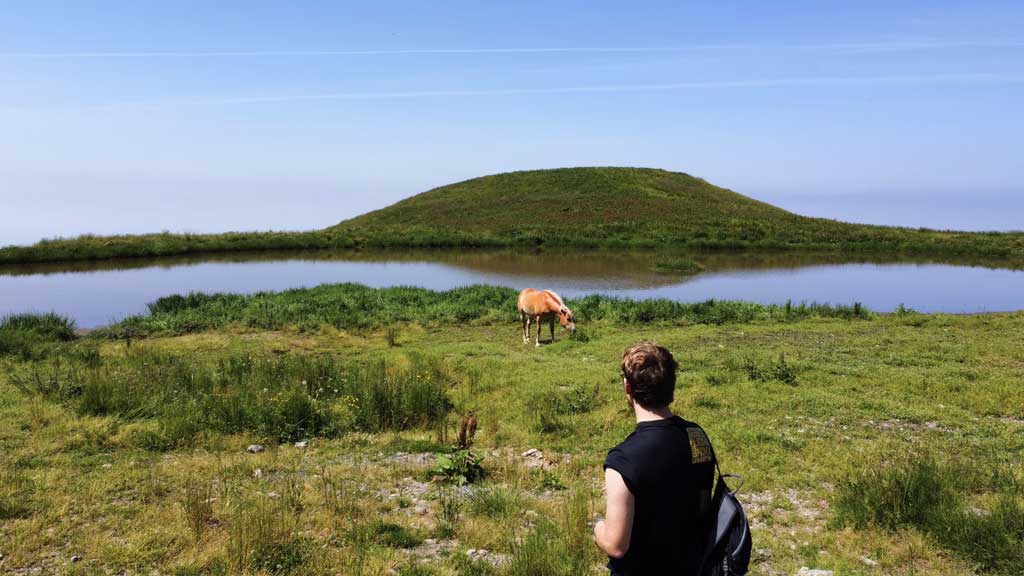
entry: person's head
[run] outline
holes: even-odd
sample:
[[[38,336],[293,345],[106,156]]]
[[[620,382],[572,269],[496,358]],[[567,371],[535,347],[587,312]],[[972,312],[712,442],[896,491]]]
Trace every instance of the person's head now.
[[[624,380],[625,391],[631,400],[647,410],[655,410],[665,408],[673,402],[676,379],[677,363],[670,352],[665,348],[651,342],[642,342],[627,348],[623,353],[621,367]]]

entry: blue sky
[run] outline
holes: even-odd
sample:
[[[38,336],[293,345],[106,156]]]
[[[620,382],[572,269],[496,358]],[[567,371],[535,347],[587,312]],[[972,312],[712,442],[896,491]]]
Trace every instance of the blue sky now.
[[[319,228],[444,183],[501,171],[574,165],[641,165],[681,171],[800,212],[860,221],[975,229],[1024,229],[1024,187],[1018,177],[1024,124],[1024,6],[1019,2],[455,2],[67,1],[5,2],[0,19],[0,244],[31,242],[43,237],[89,233]]]

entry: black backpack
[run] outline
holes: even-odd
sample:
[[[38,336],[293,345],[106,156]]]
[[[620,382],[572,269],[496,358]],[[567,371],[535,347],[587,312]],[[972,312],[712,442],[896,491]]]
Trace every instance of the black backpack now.
[[[707,514],[704,535],[704,555],[698,575],[703,576],[718,576],[743,575],[747,574],[752,548],[752,541],[748,521],[736,494],[737,490],[731,490],[724,479],[729,478],[738,478],[742,487],[742,477],[730,474],[722,474],[712,447],[712,453],[718,478]]]

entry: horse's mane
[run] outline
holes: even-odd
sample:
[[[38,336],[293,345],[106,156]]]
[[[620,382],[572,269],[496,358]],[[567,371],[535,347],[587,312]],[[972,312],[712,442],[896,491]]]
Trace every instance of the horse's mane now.
[[[558,304],[560,308],[565,307],[564,301],[562,299],[558,294],[553,291],[549,290],[545,290],[545,292],[554,298]]]

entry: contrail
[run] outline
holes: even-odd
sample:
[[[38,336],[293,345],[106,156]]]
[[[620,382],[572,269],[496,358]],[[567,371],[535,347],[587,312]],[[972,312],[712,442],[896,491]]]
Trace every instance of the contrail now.
[[[837,85],[968,83],[1024,83],[1024,76],[1013,76],[969,73],[960,74],[884,76],[866,77],[807,77],[680,82],[676,83],[624,84],[528,88],[508,88],[473,90],[427,90],[380,92],[345,92],[310,94],[275,95],[201,99],[128,102],[101,104],[91,108],[110,109],[138,107],[142,108],[174,106],[238,105],[311,101],[372,100],[405,99],[450,97],[487,97],[552,94],[654,92],[696,89],[764,88],[794,86]]]
[[[1024,40],[991,41],[987,40],[943,41],[908,41],[859,42],[816,44],[698,44],[681,46],[569,47],[444,48],[418,49],[335,49],[313,50],[250,50],[188,51],[175,50],[161,51],[90,51],[68,52],[0,52],[0,58],[49,59],[150,58],[244,58],[277,57],[384,56],[473,55],[528,54],[647,53],[662,53],[717,50],[771,50],[880,51],[914,51],[968,48],[1024,48]]]

